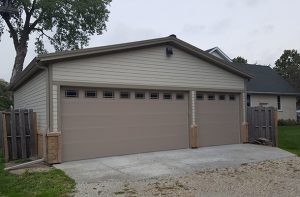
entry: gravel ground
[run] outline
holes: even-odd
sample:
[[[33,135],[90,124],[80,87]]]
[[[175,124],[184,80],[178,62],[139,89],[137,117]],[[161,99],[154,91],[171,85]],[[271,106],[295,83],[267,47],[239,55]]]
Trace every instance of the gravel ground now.
[[[184,176],[176,176],[160,177],[144,180],[128,182],[122,182],[110,181],[98,183],[82,183],[77,185],[77,192],[75,196],[130,196],[183,196],[187,197],[206,196],[264,196],[269,196],[300,197],[300,157],[290,157],[285,159],[266,161],[258,163],[244,164],[238,168],[209,169],[188,174]]]

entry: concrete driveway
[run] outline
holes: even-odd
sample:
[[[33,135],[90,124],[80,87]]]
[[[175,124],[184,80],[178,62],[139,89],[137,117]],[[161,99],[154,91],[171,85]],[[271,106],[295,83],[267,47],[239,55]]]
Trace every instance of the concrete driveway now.
[[[190,172],[209,168],[236,167],[244,163],[258,162],[265,160],[270,160],[293,156],[295,155],[277,148],[257,145],[245,144],[238,144],[234,145],[229,145],[209,147],[205,147],[197,149],[186,149],[167,151],[156,152],[139,154],[120,156],[102,158],[86,160],[67,162],[61,164],[55,165],[55,167],[63,170],[78,183],[92,183],[106,181],[120,181],[124,180],[131,181],[151,178],[168,175],[183,175]]]

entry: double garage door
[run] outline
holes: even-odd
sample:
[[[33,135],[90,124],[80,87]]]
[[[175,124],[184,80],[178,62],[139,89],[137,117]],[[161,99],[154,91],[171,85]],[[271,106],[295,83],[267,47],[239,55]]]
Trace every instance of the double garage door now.
[[[130,91],[128,90],[106,90],[98,89],[94,90],[84,89],[69,88],[62,90],[61,94],[62,136],[63,161],[75,160],[136,153],[186,148],[189,148],[188,119],[188,94],[184,92]]]
[[[62,132],[62,149],[63,161],[68,161],[118,155],[185,148],[189,148],[189,97],[187,92],[166,91],[130,90],[92,89],[74,88],[61,88],[61,110]],[[239,143],[239,99],[238,95],[197,93],[196,108],[196,122],[199,128],[198,141],[200,146],[204,146]]]

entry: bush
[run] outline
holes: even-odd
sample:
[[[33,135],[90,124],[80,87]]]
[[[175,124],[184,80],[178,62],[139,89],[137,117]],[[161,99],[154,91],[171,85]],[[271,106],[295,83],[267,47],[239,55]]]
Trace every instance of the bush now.
[[[290,119],[286,120],[281,119],[279,120],[278,121],[278,126],[292,126],[297,125],[297,121],[295,120]]]

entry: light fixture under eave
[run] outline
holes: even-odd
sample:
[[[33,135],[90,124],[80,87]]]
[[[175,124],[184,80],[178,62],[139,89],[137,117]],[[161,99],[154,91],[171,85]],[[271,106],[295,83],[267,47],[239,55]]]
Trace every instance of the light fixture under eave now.
[[[167,48],[166,46],[166,56],[169,57],[173,55],[173,51],[172,47],[168,46]]]

